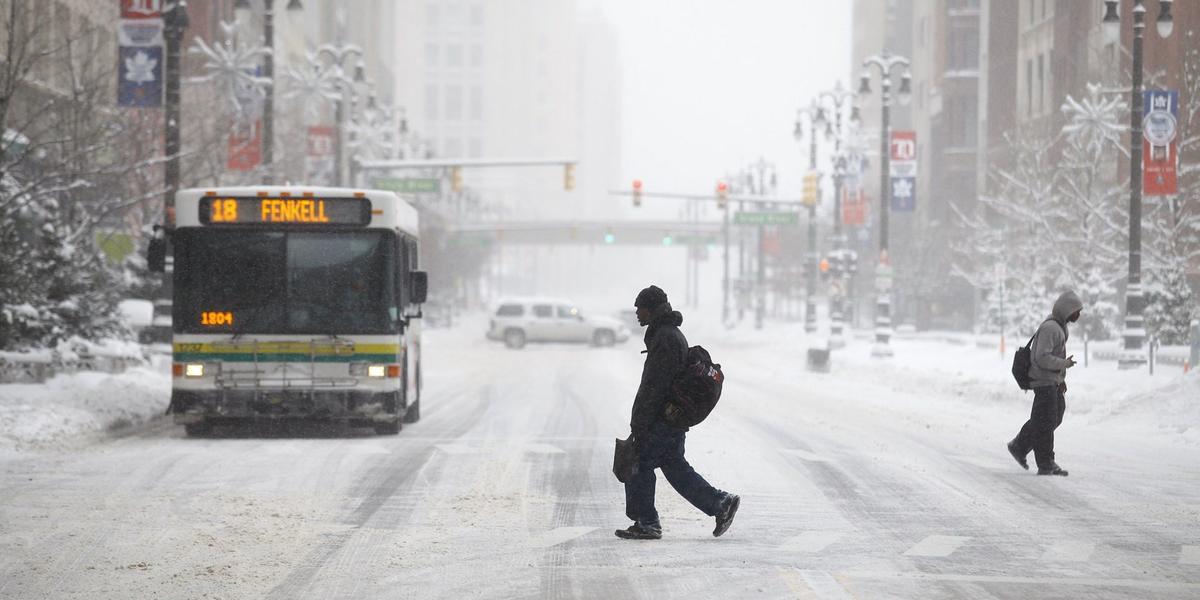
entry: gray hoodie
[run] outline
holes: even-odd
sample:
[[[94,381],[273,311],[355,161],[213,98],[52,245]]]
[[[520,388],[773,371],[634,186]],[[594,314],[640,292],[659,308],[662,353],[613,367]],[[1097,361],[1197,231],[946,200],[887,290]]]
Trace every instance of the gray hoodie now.
[[[1075,312],[1082,309],[1082,301],[1073,291],[1066,291],[1055,302],[1050,317],[1042,323],[1035,335],[1031,350],[1031,364],[1029,372],[1032,387],[1056,386],[1064,382],[1068,363],[1065,345],[1068,338],[1067,327],[1067,319]]]

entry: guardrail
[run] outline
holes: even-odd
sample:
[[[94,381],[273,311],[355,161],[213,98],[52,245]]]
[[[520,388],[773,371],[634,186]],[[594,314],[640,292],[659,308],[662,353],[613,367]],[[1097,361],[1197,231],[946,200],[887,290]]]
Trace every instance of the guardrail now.
[[[120,373],[131,367],[143,365],[149,363],[149,354],[146,348],[131,343],[115,342],[98,344],[78,339],[73,339],[58,345],[56,348],[24,352],[0,352],[0,383],[42,383],[58,375],[87,371],[110,373]]]

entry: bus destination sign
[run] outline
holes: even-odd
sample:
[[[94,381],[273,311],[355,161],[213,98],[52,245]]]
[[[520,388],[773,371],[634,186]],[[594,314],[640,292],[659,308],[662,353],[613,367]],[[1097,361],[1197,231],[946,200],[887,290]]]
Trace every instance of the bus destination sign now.
[[[369,199],[338,197],[326,198],[305,196],[301,197],[220,197],[206,196],[201,199],[199,205],[199,220],[206,225],[240,225],[261,226],[265,225],[332,226],[367,226],[371,220],[371,205]]]

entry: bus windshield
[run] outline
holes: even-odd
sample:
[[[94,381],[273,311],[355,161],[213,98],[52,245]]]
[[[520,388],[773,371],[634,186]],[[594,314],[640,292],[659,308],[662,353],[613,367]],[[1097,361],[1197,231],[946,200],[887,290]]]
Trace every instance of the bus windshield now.
[[[208,228],[183,228],[174,234],[175,270],[174,330],[185,333],[364,334],[382,334],[398,332],[399,322],[394,282],[396,245],[393,233],[381,230],[345,232],[235,230]]]

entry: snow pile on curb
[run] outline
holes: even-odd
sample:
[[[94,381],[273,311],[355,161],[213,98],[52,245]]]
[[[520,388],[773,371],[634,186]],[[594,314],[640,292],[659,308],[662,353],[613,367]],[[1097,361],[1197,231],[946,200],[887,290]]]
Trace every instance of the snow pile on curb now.
[[[43,384],[0,384],[0,450],[14,450],[35,446],[45,446],[65,442],[72,438],[142,423],[163,414],[169,401],[171,384],[169,374],[160,368],[140,367],[117,374],[82,372],[57,376]]]

